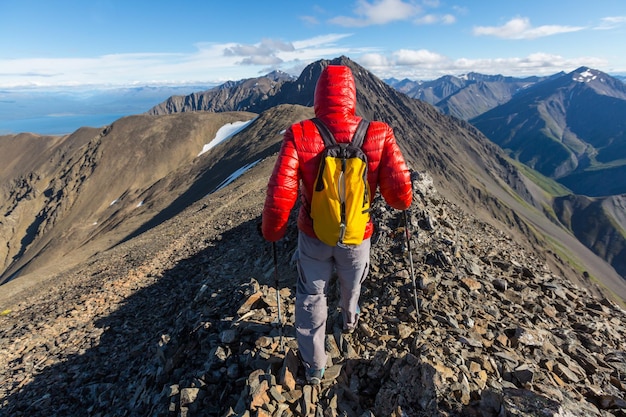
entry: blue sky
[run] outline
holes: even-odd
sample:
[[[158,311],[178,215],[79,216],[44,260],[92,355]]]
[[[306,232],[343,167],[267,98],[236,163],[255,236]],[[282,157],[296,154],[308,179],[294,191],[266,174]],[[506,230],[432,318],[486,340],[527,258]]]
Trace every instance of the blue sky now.
[[[32,86],[49,87],[85,85],[137,85],[223,82],[253,77],[278,69],[297,75],[306,65],[319,59],[346,55],[381,78],[394,77],[426,80],[449,74],[458,75],[472,71],[515,76],[543,75],[572,70],[584,65],[613,74],[626,74],[626,0],[569,1],[551,0],[365,0],[259,1],[61,0],[0,0],[0,88]]]

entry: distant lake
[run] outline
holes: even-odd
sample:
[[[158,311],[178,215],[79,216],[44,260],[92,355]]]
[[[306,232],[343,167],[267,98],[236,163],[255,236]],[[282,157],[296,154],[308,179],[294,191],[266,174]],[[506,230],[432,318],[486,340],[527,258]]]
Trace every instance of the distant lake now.
[[[109,125],[115,121],[127,115],[123,114],[97,114],[95,115],[67,115],[45,116],[25,119],[11,120],[0,120],[0,135],[23,133],[28,132],[43,135],[62,135],[72,133],[81,127],[93,127],[97,128]]]
[[[70,87],[64,88],[0,88],[0,135],[28,132],[44,135],[61,135],[72,133],[81,127],[100,127],[108,125],[120,118],[125,116],[144,113],[154,106],[175,95],[185,95],[209,89],[211,85],[183,85],[179,86],[146,86],[103,88]]]

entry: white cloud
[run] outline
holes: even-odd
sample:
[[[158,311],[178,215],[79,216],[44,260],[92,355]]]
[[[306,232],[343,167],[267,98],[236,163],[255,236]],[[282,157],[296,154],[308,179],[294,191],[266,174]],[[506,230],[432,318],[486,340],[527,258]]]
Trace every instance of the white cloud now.
[[[395,64],[400,65],[423,65],[430,66],[440,64],[446,62],[448,59],[444,56],[424,49],[418,50],[410,50],[402,49],[393,53]]]
[[[452,24],[456,22],[456,18],[455,16],[450,14],[445,14],[447,15],[443,15],[441,18],[442,23],[447,24]]]
[[[234,46],[228,47],[224,49],[224,54],[227,56],[233,56],[242,57],[242,60],[238,63],[245,65],[275,65],[281,63],[282,61],[278,55],[281,51],[290,52],[295,50],[294,46],[290,43],[271,39],[263,39],[261,42],[253,45],[243,45],[239,44]]]
[[[419,25],[430,24],[439,24],[437,23],[446,24],[452,24],[456,22],[456,17],[450,14],[442,15],[431,14],[427,14],[422,16],[417,17],[414,21],[414,23]]]
[[[368,53],[362,55],[359,59],[359,63],[363,66],[370,69],[377,68],[384,68],[393,66],[392,62],[388,58],[381,54],[375,53]]]
[[[183,53],[141,53],[115,54],[78,58],[56,58],[0,59],[0,87],[42,87],[92,85],[181,84],[192,82],[222,82],[251,77],[254,71],[270,71],[279,67],[292,68],[303,68],[303,62],[307,64],[317,59],[362,53],[365,49],[357,49],[338,45],[338,41],[353,34],[328,34],[290,42],[273,39],[265,39],[255,44],[219,43],[196,43],[194,51]]]
[[[293,44],[296,49],[301,49],[318,47],[326,45],[333,44],[338,41],[342,39],[353,35],[351,34],[328,34],[314,37],[303,40],[294,41]]]
[[[381,54],[366,54],[358,62],[381,78],[390,78],[388,77],[428,80],[434,79],[444,75],[461,74],[474,71],[485,74],[499,74],[516,76],[549,75],[562,71],[571,71],[581,66],[588,66],[599,69],[607,64],[606,60],[594,57],[587,57],[565,58],[559,55],[543,53],[536,53],[523,57],[499,58],[459,58],[455,59],[427,50],[399,50],[392,53],[389,57]]]
[[[371,3],[365,0],[359,0],[353,14],[359,17],[339,16],[331,19],[330,22],[338,25],[350,27],[360,27],[372,25],[381,25],[396,21],[407,20],[411,18],[421,10],[419,6],[399,0],[376,0]]]
[[[456,5],[451,8],[459,15],[467,15],[469,12],[468,8],[464,6],[460,6]]]
[[[477,26],[472,29],[475,36],[493,36],[505,39],[532,39],[564,33],[579,31],[585,29],[585,27],[573,26],[546,25],[535,27],[532,26],[528,18],[517,17],[510,20],[502,26]]]
[[[593,29],[600,30],[608,30],[613,29],[626,24],[626,16],[614,16],[610,17],[606,17],[601,19],[601,23],[597,26]]]
[[[417,24],[433,24],[438,23],[439,19],[436,15],[430,14],[426,14],[415,19],[414,22]]]
[[[319,23],[318,19],[316,17],[307,15],[305,16],[300,16],[299,19],[309,25],[318,25]]]
[[[439,14],[433,13],[421,14],[424,8],[439,8],[441,3],[437,0],[422,0],[421,6],[413,2],[408,2],[401,0],[375,0],[371,2],[364,0],[359,0],[353,12],[355,16],[338,16],[329,20],[329,22],[335,24],[347,27],[364,27],[374,25],[383,25],[394,22],[401,21],[411,21],[415,24],[419,25],[442,24],[452,24],[456,22],[456,17],[451,14]],[[457,11],[457,8],[453,7],[453,10]]]

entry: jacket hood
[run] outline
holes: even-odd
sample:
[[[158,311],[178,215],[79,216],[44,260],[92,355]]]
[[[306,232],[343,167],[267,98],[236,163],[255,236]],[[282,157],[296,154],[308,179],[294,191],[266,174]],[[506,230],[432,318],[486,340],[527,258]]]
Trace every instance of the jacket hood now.
[[[333,119],[348,116],[354,116],[356,112],[356,88],[352,72],[349,67],[340,65],[329,65],[322,71],[316,85],[314,97],[314,109],[316,117],[323,119]]]

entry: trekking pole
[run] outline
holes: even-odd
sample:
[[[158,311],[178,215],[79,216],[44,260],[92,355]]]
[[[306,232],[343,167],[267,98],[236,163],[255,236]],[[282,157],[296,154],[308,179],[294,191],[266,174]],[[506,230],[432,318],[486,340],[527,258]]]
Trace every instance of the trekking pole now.
[[[278,315],[277,320],[279,324],[280,348],[280,352],[284,352],[283,329],[283,322],[281,310],[280,296],[279,287],[279,282],[278,267],[277,254],[276,243],[272,242],[273,253],[274,269],[275,278],[276,294],[278,311]]]
[[[410,243],[409,228],[408,210],[404,210],[405,232],[409,260],[410,268],[410,273],[412,281],[413,289],[414,302],[416,310],[418,321],[420,318],[420,309],[418,300],[417,295],[416,283],[414,269],[411,247]]]

